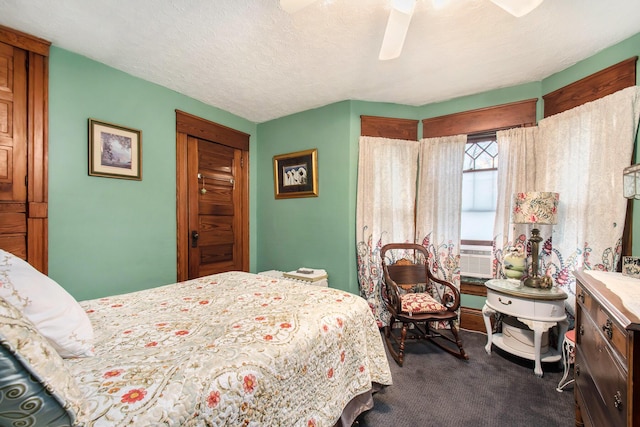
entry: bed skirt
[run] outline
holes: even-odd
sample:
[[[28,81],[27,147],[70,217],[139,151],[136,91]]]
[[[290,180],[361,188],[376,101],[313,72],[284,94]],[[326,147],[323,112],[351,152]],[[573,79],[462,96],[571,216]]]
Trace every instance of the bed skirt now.
[[[347,404],[343,411],[341,416],[333,427],[351,427],[359,416],[363,413],[373,408],[374,404],[373,398],[373,394],[383,388],[384,386],[376,383],[375,382],[370,390],[355,397]]]

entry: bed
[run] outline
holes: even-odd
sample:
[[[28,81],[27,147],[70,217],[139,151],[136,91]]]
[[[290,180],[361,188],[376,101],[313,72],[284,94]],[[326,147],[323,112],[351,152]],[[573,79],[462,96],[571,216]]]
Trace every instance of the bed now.
[[[127,425],[242,426],[321,426],[350,425],[360,413],[373,407],[372,392],[393,382],[379,331],[368,305],[362,298],[343,291],[242,272],[229,272],[127,294],[76,303],[57,283],[56,291],[65,294],[63,305],[59,294],[53,306],[68,305],[64,311],[87,319],[62,322],[71,330],[65,333],[72,354],[48,345],[55,341],[39,333],[48,329],[37,325],[26,314],[30,305],[10,300],[16,293],[16,278],[6,273],[0,252],[0,366],[1,373],[0,390],[7,390],[7,382],[21,382],[6,373],[12,370],[29,372],[39,389],[25,393],[38,396],[51,412],[20,410],[21,416],[40,421],[46,415],[61,425],[113,426]],[[0,425],[7,422],[2,417],[10,411],[2,406],[0,405]],[[88,321],[91,333],[77,326]],[[53,286],[45,276],[39,279]]]

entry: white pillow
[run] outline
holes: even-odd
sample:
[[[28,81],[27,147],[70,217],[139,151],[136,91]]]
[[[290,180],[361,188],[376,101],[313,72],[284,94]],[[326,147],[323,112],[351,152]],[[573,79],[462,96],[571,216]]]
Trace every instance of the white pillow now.
[[[53,280],[41,273],[25,261],[10,253],[0,249],[0,296],[19,310],[33,323],[41,334],[48,339],[51,344],[61,356],[66,358],[93,356],[93,328],[86,313],[71,295]]]

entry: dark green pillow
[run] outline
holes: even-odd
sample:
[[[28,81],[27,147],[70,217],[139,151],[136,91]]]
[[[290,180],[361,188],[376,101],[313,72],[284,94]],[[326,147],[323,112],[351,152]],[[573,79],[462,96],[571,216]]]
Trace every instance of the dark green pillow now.
[[[81,426],[85,424],[85,405],[82,393],[59,354],[28,319],[24,318],[22,313],[5,300],[0,297],[0,426],[15,427],[44,426]]]
[[[0,349],[0,425],[20,427],[33,426],[71,426],[72,424],[68,413],[40,382],[29,373],[9,350],[2,345]]]

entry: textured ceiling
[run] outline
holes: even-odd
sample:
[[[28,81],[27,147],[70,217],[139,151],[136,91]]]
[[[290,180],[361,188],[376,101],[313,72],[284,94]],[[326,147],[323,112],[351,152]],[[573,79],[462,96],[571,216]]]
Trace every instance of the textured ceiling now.
[[[389,10],[389,0],[321,0],[293,15],[283,12],[275,0],[0,0],[0,24],[49,40],[53,45],[85,56],[146,80],[153,82],[258,123],[346,99],[396,103],[417,106],[498,88],[541,80],[603,49],[640,32],[640,0],[547,0],[526,17],[514,18],[488,0],[418,0],[401,57],[388,61],[377,60]],[[445,3],[445,7],[437,9],[435,3]]]

